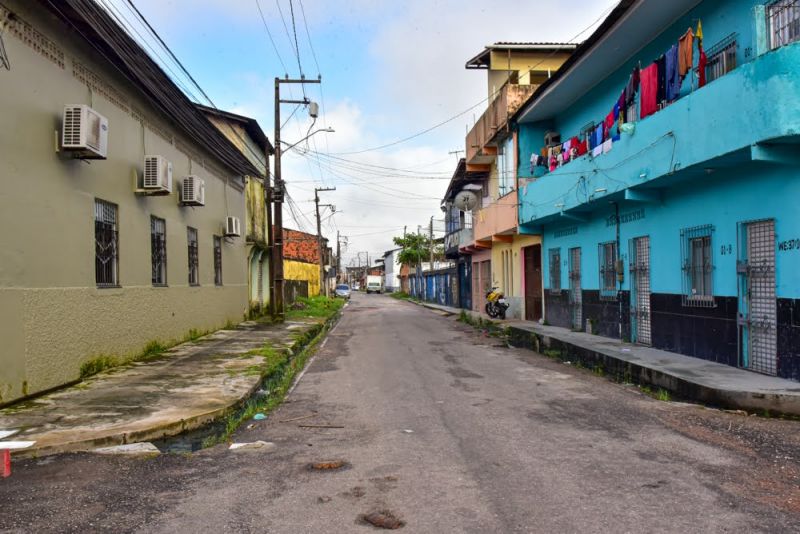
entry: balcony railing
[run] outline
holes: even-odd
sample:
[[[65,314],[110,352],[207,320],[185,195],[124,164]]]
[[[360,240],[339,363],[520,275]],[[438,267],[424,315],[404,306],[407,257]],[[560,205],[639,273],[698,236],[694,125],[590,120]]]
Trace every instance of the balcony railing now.
[[[466,163],[471,164],[487,164],[492,162],[497,153],[496,147],[490,146],[497,133],[507,124],[509,117],[515,113],[528,99],[539,85],[527,85],[505,84],[466,136]]]
[[[520,188],[519,225],[536,227],[557,220],[585,219],[589,204],[606,205],[609,200],[624,199],[641,202],[658,201],[658,188],[666,188],[690,176],[698,183],[716,170],[749,162],[783,161],[795,151],[800,127],[800,73],[795,67],[800,61],[800,43],[793,43],[757,57],[716,80],[676,101],[662,110],[635,123],[634,134],[623,133],[619,142],[613,143],[611,151],[595,158],[589,155],[580,157]],[[765,112],[764,102],[780,102],[779,111]],[[476,240],[481,236],[476,223]],[[781,84],[771,82],[781,76]]]
[[[471,227],[464,227],[457,230],[452,231],[445,235],[444,242],[444,246],[445,254],[449,259],[457,256],[460,247],[464,247],[472,245],[473,237],[473,232]]]
[[[473,220],[475,241],[491,241],[492,237],[496,235],[507,233],[516,229],[517,225],[517,210],[518,206],[517,199],[517,192],[513,191],[487,206],[479,211]]]

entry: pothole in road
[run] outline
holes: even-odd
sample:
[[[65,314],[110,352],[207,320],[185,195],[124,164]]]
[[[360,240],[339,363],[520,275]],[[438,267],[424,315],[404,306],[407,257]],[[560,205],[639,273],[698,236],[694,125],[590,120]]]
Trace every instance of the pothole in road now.
[[[404,526],[405,522],[400,519],[392,512],[388,510],[382,510],[368,513],[360,516],[360,520],[377,528],[393,530],[398,529]]]
[[[350,467],[349,463],[343,460],[329,460],[325,461],[315,462],[308,464],[308,469],[312,471],[334,471],[346,469]]]

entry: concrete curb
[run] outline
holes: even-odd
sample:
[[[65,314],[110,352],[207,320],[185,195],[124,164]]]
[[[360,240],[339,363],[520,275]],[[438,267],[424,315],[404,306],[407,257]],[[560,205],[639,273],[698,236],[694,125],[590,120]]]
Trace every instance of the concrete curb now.
[[[537,325],[520,326],[512,321],[492,321],[509,331],[509,344],[518,348],[525,348],[540,353],[551,351],[553,355],[563,361],[578,362],[589,368],[596,369],[601,368],[608,377],[615,380],[653,386],[669,391],[679,398],[696,401],[712,406],[729,409],[737,409],[759,413],[765,410],[776,415],[800,416],[800,386],[773,390],[755,387],[751,390],[732,387],[721,387],[685,376],[636,357],[632,354],[598,346],[589,342],[582,343],[559,338],[551,332],[537,331]],[[423,307],[453,316],[458,314],[433,303],[410,301]],[[474,319],[487,319],[475,311],[463,310]]]
[[[122,428],[115,432],[99,437],[31,448],[14,456],[21,458],[39,457],[62,453],[91,451],[96,448],[130,444],[140,442],[155,441],[176,436],[188,431],[196,430],[220,420],[239,409],[257,392],[266,376],[261,375],[253,377],[253,383],[247,392],[234,401],[217,409],[190,417],[151,427],[134,431],[126,431]],[[342,314],[341,310],[322,323],[316,323],[305,332],[314,331],[313,335],[294,342],[285,349],[291,351],[292,356],[296,355],[312,344],[320,336],[325,336],[338,321]]]
[[[557,352],[557,357],[563,361],[580,362],[588,368],[602,368],[607,376],[616,379],[643,385],[652,385],[669,391],[682,399],[698,401],[712,406],[729,409],[739,409],[751,412],[760,412],[766,410],[773,414],[782,414],[800,416],[800,383],[796,393],[774,392],[759,390],[748,391],[739,389],[728,389],[690,380],[684,376],[651,366],[645,361],[629,359],[625,355],[593,346],[586,346],[559,339],[554,336],[510,325],[509,330],[509,343],[515,347],[528,349],[540,353],[547,351]]]

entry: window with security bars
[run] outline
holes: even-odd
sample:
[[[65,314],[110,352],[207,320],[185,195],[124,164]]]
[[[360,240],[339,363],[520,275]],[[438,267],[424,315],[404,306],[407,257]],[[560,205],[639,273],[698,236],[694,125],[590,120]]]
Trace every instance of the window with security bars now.
[[[560,252],[560,248],[549,249],[549,263],[550,285],[550,292],[554,294],[559,294],[561,289]]]
[[[198,234],[196,228],[187,227],[188,253],[188,281],[189,285],[199,285],[199,262],[198,239]]]
[[[706,51],[708,59],[706,67],[707,80],[709,83],[723,76],[736,68],[737,34],[733,33],[728,36],[717,43]]]
[[[598,248],[599,256],[599,266],[600,296],[600,300],[617,300],[617,245],[615,241],[610,242],[600,243]]]
[[[222,238],[219,236],[213,236],[214,264],[215,281],[215,285],[219,286],[223,285],[222,270]],[[259,277],[262,271],[259,270]]]
[[[167,285],[167,257],[165,220],[157,217],[151,216],[151,250],[152,282],[153,285]]]
[[[118,245],[118,224],[117,217],[118,209],[116,205],[108,202],[96,199],[94,216],[95,228],[95,260],[96,284],[100,287],[113,287],[119,285],[118,270],[119,266]]]
[[[683,273],[683,295],[682,300],[684,306],[713,307],[714,303],[712,280],[713,266],[712,241],[713,225],[705,225],[681,230],[681,261]]]
[[[775,49],[780,47],[800,40],[800,0],[779,0],[772,3],[767,6],[767,17],[769,29],[770,43],[770,48]]]

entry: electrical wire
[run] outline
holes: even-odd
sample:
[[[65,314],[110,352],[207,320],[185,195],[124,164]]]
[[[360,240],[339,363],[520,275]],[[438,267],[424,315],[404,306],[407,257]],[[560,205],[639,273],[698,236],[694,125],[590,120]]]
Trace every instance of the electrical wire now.
[[[285,74],[288,76],[288,70],[279,52],[271,32],[269,29],[266,19],[261,8],[259,0],[255,0],[256,5],[258,9],[263,25],[266,31],[273,48],[278,59],[283,68]]]

